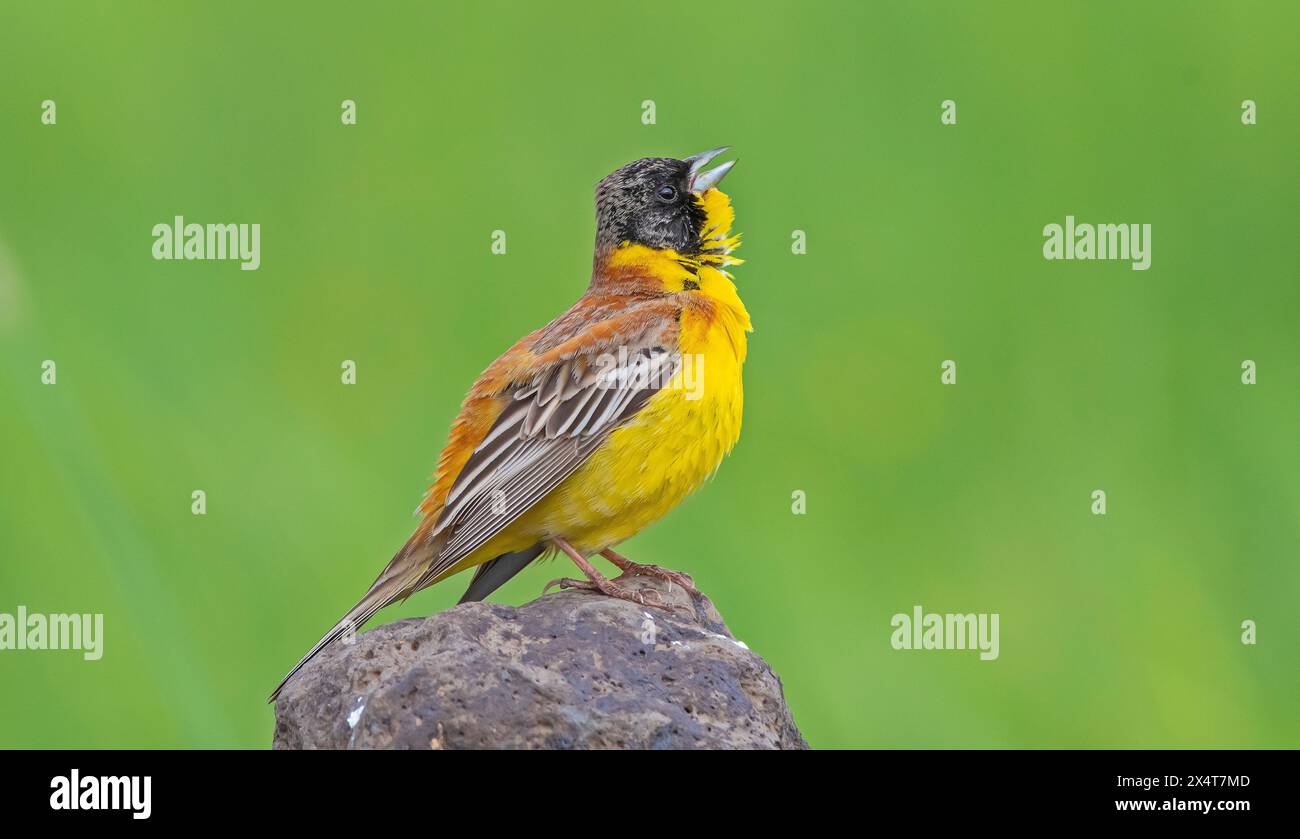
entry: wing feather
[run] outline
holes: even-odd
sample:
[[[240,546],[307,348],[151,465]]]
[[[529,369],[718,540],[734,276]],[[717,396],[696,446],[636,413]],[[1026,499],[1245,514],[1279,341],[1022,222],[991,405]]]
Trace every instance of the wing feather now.
[[[633,418],[649,398],[670,380],[682,362],[679,353],[655,344],[644,346],[620,358],[579,356],[557,363],[531,379],[503,392],[509,403],[464,466],[450,490],[440,518],[429,536],[443,538],[438,556],[416,584],[416,590],[425,586],[490,540],[573,474],[614,430]]]

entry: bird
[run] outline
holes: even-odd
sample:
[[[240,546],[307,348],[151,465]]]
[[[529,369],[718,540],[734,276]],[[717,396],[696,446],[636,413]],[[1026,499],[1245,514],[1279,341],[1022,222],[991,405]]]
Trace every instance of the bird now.
[[[717,187],[736,161],[705,168],[731,147],[724,146],[684,158],[648,157],[628,163],[599,181],[595,190],[596,225],[592,275],[585,293],[559,317],[519,340],[488,366],[469,390],[438,459],[431,485],[417,510],[421,522],[358,602],[314,645],[271,694],[272,703],[296,673],[325,647],[362,627],[379,609],[465,570],[476,569],[460,603],[482,600],[529,564],[555,554],[567,555],[584,577],[553,580],[544,588],[583,589],[650,607],[667,608],[653,588],[639,588],[607,578],[589,560],[599,554],[623,573],[618,579],[661,578],[703,599],[689,574],[629,560],[612,549],[661,518],[710,478],[739,439],[743,409],[742,373],[751,321],[729,268],[743,261],[731,254],[740,244],[730,198]]]

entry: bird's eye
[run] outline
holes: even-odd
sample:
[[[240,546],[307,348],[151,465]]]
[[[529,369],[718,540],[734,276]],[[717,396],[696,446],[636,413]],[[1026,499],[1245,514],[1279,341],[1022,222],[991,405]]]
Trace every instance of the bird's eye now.
[[[657,195],[660,200],[666,203],[671,202],[677,197],[677,190],[672,185],[666,185],[659,188]]]

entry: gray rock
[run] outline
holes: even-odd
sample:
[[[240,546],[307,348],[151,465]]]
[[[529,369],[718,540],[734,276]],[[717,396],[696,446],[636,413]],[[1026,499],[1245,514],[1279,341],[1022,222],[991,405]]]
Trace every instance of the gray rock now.
[[[472,748],[807,749],[784,698],[781,682],[766,662],[733,637],[713,607],[696,604],[680,589],[649,578],[620,578],[623,584],[658,590],[665,602],[679,607],[671,613],[584,591],[556,592],[519,607],[485,603],[463,604],[426,618],[400,620],[358,635],[352,644],[327,649],[287,685],[276,704],[275,749],[351,748],[468,749]]]

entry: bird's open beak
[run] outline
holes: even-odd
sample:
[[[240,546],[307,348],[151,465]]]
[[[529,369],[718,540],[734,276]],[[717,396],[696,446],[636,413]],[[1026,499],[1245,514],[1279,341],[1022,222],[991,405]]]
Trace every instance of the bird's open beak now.
[[[690,174],[689,187],[694,194],[700,194],[709,189],[715,187],[732,168],[736,161],[730,161],[706,171],[702,171],[704,166],[715,158],[728,150],[730,146],[723,146],[685,158],[685,162],[690,164],[689,176]]]

